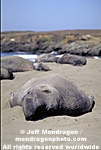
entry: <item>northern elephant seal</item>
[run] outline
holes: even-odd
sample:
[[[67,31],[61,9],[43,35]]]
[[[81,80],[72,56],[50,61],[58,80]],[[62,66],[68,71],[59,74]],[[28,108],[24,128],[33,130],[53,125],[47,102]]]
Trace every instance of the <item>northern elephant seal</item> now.
[[[14,79],[15,76],[14,75],[11,70],[8,70],[4,68],[1,68],[0,76],[0,80],[8,79],[12,79],[10,80]]]
[[[56,62],[57,60],[57,58],[52,54],[45,53],[47,54],[42,54],[35,59],[35,62]]]
[[[1,65],[3,68],[11,70],[13,72],[19,72],[33,70],[33,62],[30,61],[21,57],[15,56],[8,56],[6,57],[2,57],[1,60]]]
[[[95,103],[92,96],[89,97],[81,90],[74,84],[68,80],[64,77],[60,75],[56,74],[50,74],[52,75],[42,77],[37,79],[32,79],[27,82],[17,93],[15,96],[14,93],[11,93],[11,95],[10,106],[13,107],[18,105],[22,107],[26,120],[34,120],[37,118],[42,116],[61,115],[78,116],[86,113],[92,111],[93,106],[94,108],[94,103]]]
[[[57,63],[66,64],[72,64],[74,66],[79,66],[86,65],[87,60],[86,62],[86,60],[87,59],[81,56],[69,54],[64,54],[62,57],[57,59]]]
[[[40,71],[47,71],[51,70],[48,66],[40,62],[35,62],[34,64],[33,62],[34,69]]]
[[[36,63],[34,63],[31,61],[18,56],[8,56],[6,57],[2,57],[1,60],[1,66],[6,69],[11,70],[13,72],[19,72],[30,71],[35,70],[46,71],[50,70],[49,67],[41,63],[37,64],[37,68],[35,64]]]

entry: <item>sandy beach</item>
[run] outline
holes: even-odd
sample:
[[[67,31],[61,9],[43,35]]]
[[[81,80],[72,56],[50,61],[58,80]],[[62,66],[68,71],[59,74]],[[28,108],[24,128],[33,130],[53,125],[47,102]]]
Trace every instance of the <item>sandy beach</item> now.
[[[35,71],[21,72],[15,73],[15,80],[1,80],[1,112],[2,120],[1,124],[2,130],[2,149],[12,150],[14,149],[19,150],[23,150],[32,149],[30,150],[39,149],[47,149],[51,150],[55,149],[64,149],[62,150],[69,149],[87,149],[87,146],[89,146],[88,149],[97,149],[101,150],[101,59],[87,58],[87,65],[80,67],[66,64],[46,63],[52,70],[47,72]],[[10,98],[10,92],[17,92],[26,82],[32,78],[39,78],[47,74],[48,75],[53,73],[57,73],[62,75],[72,81],[81,89],[88,95],[93,94],[95,102],[95,106],[92,112],[86,114],[78,117],[62,116],[54,116],[45,118],[41,120],[35,121],[26,121],[23,114],[22,107],[18,106],[16,107],[10,108],[9,102]],[[53,130],[56,134],[51,134]]]

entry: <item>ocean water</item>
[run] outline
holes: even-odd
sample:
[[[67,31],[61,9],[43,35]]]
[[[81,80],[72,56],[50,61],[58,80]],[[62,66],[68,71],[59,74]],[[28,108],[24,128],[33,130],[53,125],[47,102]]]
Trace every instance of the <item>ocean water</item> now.
[[[36,54],[31,54],[24,52],[1,52],[1,57],[10,56],[18,56],[29,60],[35,62],[35,59],[39,56]]]
[[[10,56],[18,56],[29,60],[35,62],[35,59],[40,55],[34,54],[30,54],[26,52],[1,52],[1,57]],[[53,53],[53,52],[50,54],[53,54],[57,57],[61,57],[64,55],[59,55]],[[95,56],[92,57],[95,59],[101,59],[101,57]],[[86,56],[86,58],[87,58],[87,57]]]

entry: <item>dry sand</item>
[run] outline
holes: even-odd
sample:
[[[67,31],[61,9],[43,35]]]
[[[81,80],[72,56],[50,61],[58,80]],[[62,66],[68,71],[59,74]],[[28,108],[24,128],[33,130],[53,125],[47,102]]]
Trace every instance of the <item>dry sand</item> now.
[[[81,67],[64,64],[63,65],[54,63],[48,63],[48,65],[52,70],[53,71],[45,72],[32,71],[17,73],[15,73],[15,79],[13,80],[6,80],[1,81],[1,91],[2,121],[1,128],[2,126],[2,148],[0,149],[10,149],[10,144],[12,150],[14,149],[21,150],[25,149],[26,150],[32,147],[31,150],[35,150],[35,145],[41,146],[50,145],[48,148],[46,147],[37,147],[37,149],[51,149],[49,150],[56,149],[61,149],[66,150],[65,145],[69,145],[73,146],[69,149],[85,149],[83,146],[86,145],[86,146],[93,145],[93,147],[89,147],[88,149],[95,149],[99,148],[101,150],[101,59],[99,59],[87,58],[87,65]],[[76,84],[81,89],[87,94],[90,95],[90,94],[94,95],[95,101],[95,106],[92,112],[86,114],[78,117],[62,116],[60,116],[48,117],[41,120],[35,121],[26,121],[23,114],[22,107],[18,106],[13,108],[10,108],[9,103],[9,96],[11,91],[16,92],[22,87],[24,83],[26,83],[29,79],[34,78],[38,78],[42,76],[47,74],[48,75],[52,73],[57,73],[62,75],[68,78]],[[56,139],[56,137],[61,138],[60,141],[51,142],[49,141],[42,142],[38,141],[24,141],[26,137],[30,138],[33,140],[37,140],[32,138],[40,137],[38,138],[44,137],[44,139],[47,138],[51,137]],[[42,134],[43,129],[51,132],[52,131],[62,131],[69,131],[74,133],[70,135],[66,135],[66,133],[62,134]],[[15,141],[16,137],[23,138],[22,141]],[[33,130],[33,134],[27,134],[28,130]],[[55,145],[60,146],[62,147],[50,147]],[[83,147],[75,147],[79,145]],[[99,147],[94,147],[94,145]],[[73,141],[73,140],[77,140],[78,141]],[[29,144],[29,148],[27,147]],[[23,129],[24,131],[21,130]],[[35,131],[38,130],[37,132]]]

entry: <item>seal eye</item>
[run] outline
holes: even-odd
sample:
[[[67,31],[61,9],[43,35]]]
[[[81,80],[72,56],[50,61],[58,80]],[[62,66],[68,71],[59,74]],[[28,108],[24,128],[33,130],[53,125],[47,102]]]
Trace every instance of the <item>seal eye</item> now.
[[[47,89],[44,90],[42,90],[42,92],[47,93],[47,94],[52,92]]]
[[[28,91],[27,94],[30,94],[30,91]]]

